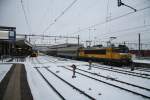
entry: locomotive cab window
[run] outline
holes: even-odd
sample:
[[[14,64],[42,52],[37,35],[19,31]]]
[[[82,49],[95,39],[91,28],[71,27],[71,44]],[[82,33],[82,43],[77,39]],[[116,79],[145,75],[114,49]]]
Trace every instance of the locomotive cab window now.
[[[85,50],[84,53],[87,54],[106,54],[106,50],[104,49],[100,50]]]
[[[113,49],[113,52],[120,53],[128,53],[130,51],[127,49]]]

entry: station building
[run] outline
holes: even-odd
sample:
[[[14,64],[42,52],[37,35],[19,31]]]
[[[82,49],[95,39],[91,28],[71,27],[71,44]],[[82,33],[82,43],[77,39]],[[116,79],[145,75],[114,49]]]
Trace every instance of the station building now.
[[[25,39],[27,38],[17,38],[16,33],[16,29],[17,28],[13,27],[0,26],[0,59],[3,59],[9,57],[24,56],[29,56],[27,55],[31,54],[32,50],[32,45]]]

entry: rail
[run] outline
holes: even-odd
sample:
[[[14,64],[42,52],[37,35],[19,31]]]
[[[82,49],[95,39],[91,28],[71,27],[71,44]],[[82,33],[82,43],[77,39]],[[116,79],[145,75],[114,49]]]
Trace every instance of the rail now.
[[[142,96],[142,97],[150,99],[150,96],[145,95],[131,90],[118,86],[107,82],[103,81],[99,79],[94,78],[90,76],[84,74],[76,71],[76,73],[89,78],[99,82],[101,82],[114,87],[124,90],[128,92],[130,92],[137,95]],[[63,66],[61,66],[62,68],[72,71],[72,70]]]
[[[55,88],[44,76],[39,70],[38,67],[34,67],[41,76],[45,81],[56,93],[62,100],[66,100]]]
[[[71,84],[62,78],[57,75],[49,69],[46,67],[44,68],[47,70],[55,76],[67,84],[81,93],[87,97],[92,100],[96,100],[96,99],[87,94],[83,91]]]

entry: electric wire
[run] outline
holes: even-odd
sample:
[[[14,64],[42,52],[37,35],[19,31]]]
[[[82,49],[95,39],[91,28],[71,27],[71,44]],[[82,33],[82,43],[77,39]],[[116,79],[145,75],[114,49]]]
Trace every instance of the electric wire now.
[[[71,4],[60,13],[61,14],[57,16],[53,21],[53,22],[48,25],[43,32],[44,33],[52,26],[65,14],[67,11],[79,0],[74,0]]]
[[[29,23],[27,15],[25,9],[23,0],[21,0],[21,6],[24,14],[25,20],[29,33],[30,35],[31,33],[31,27]]]
[[[113,33],[114,34],[123,32],[130,31],[143,28],[150,27],[150,25],[141,25],[143,26],[138,26],[130,28],[128,28],[116,31],[109,33],[105,33],[105,35],[112,34]]]
[[[138,8],[136,12],[133,11],[122,15],[121,15],[110,19],[102,22],[97,23],[87,27],[81,29],[71,34],[75,34],[88,29],[92,27],[93,27],[105,24],[111,21],[112,21],[125,17],[134,13],[136,13],[140,11],[142,11],[150,8],[150,6],[147,7],[139,9]]]
[[[50,8],[48,7],[47,7],[44,12],[41,18],[40,19],[38,26],[40,26],[41,25],[43,20],[47,13]],[[50,0],[49,1],[48,3],[50,3]],[[51,4],[52,4],[52,3],[51,2]]]

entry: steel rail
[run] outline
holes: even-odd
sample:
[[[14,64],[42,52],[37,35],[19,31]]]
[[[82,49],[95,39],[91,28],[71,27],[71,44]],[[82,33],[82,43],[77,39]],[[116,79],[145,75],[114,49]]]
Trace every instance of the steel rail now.
[[[41,76],[45,81],[53,90],[54,92],[55,90],[55,92],[62,100],[66,100],[56,89],[44,76],[39,70],[38,67],[34,67]]]
[[[73,85],[62,78],[57,75],[49,69],[46,67],[44,67],[46,70],[61,80],[65,83],[67,84],[78,91],[79,92],[86,96],[87,97],[92,100],[96,100],[96,99],[92,97],[83,91]]]
[[[113,68],[113,70],[123,71],[129,73],[138,74],[136,75],[141,75],[150,76],[150,74],[144,73],[133,72],[124,70]],[[107,67],[97,65],[93,65],[96,66],[97,66],[105,68],[112,69]]]
[[[97,76],[102,77],[106,79],[110,79],[110,80],[114,81],[125,84],[135,87],[145,90],[149,91],[150,93],[150,89],[148,88],[147,88],[133,84],[122,81],[117,79],[105,76],[97,74],[98,73],[93,73],[88,71],[77,68],[75,69],[77,69],[84,72],[92,74]]]
[[[92,66],[94,68],[105,70],[115,72],[123,74],[125,74],[138,77],[148,79],[150,79],[150,77],[140,76],[142,75],[137,75],[129,73],[128,73],[121,71],[114,70],[110,68],[111,69],[107,68],[103,68],[99,66],[100,67]]]
[[[142,97],[150,99],[150,96],[145,95],[131,90],[125,88],[112,84],[108,82],[103,81],[99,79],[95,78],[92,77],[84,74],[76,71],[76,73],[89,78],[99,82],[101,82],[114,87],[121,89],[125,91],[130,92],[137,95],[142,96]],[[62,68],[72,71],[72,70],[63,66],[61,66]]]

